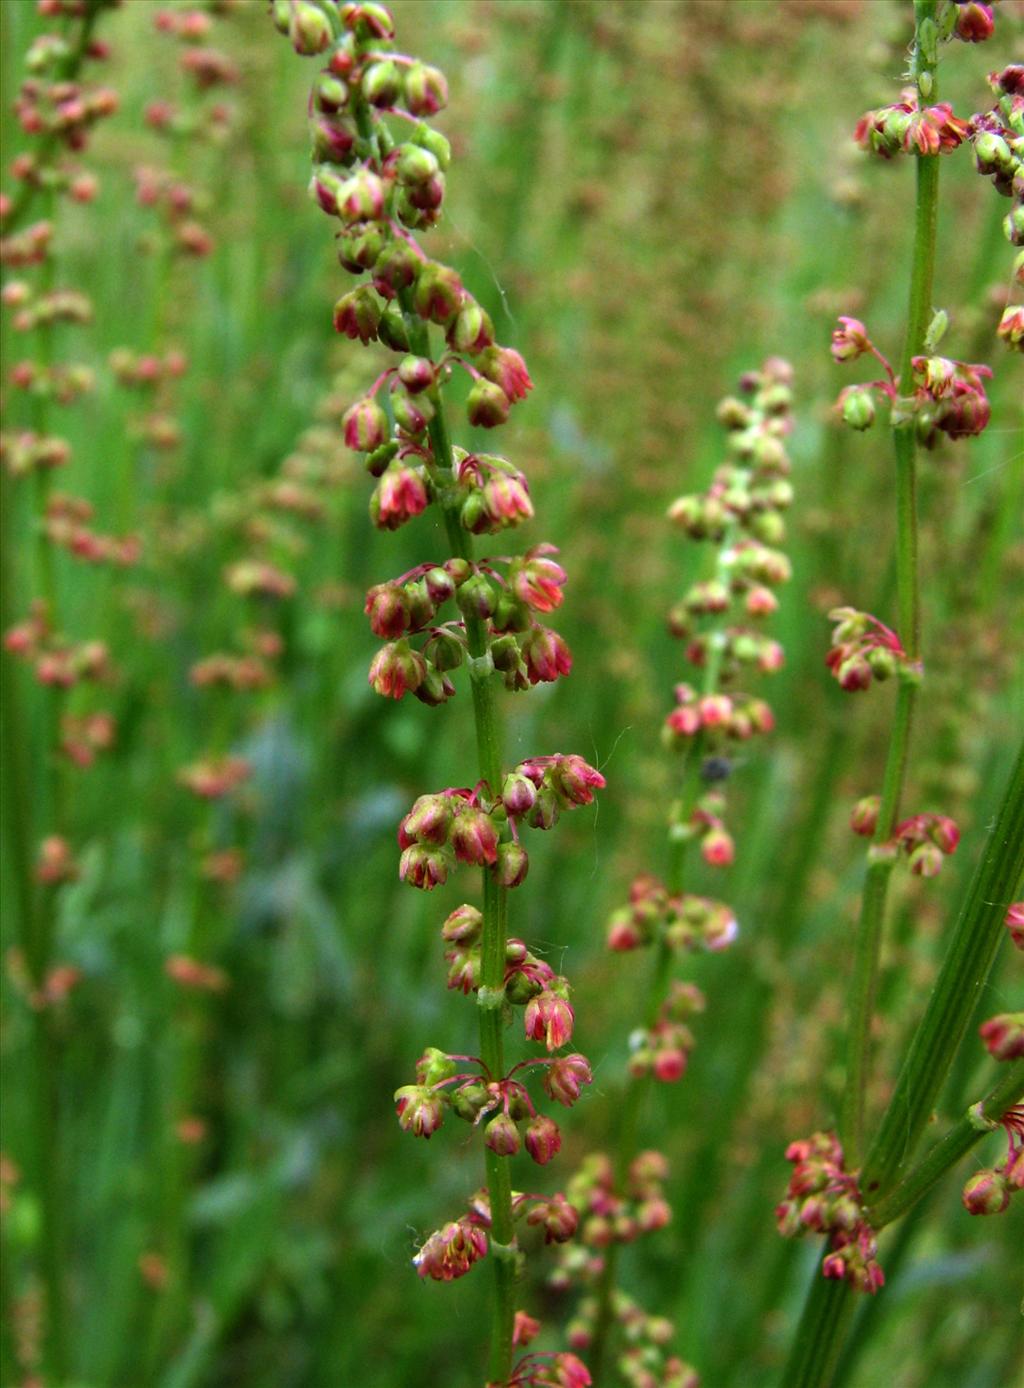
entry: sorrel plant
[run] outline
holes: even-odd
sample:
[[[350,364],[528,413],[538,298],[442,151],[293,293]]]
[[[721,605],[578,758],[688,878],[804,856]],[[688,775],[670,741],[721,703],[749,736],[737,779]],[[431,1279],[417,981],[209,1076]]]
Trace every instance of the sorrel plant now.
[[[838,1132],[820,1132],[790,1145],[786,1155],[795,1168],[777,1216],[782,1234],[825,1233],[826,1247],[807,1300],[783,1379],[787,1387],[831,1383],[854,1308],[853,1292],[877,1293],[886,1281],[876,1245],[879,1229],[906,1211],[992,1126],[1002,1122],[1010,1137],[1005,1163],[968,1181],[963,1203],[971,1214],[1001,1213],[1012,1191],[1024,1184],[1018,1103],[1024,1095],[1024,1036],[1018,1015],[1004,1014],[981,1027],[983,1040],[995,1058],[1008,1063],[1008,1072],[915,1167],[912,1160],[940,1090],[947,1079],[1005,930],[1017,917],[1014,902],[1024,878],[1024,747],[1019,754],[984,858],[980,861],[930,997],[881,1120],[865,1112],[889,881],[902,860],[917,875],[933,879],[959,843],[959,829],[948,815],[926,809],[901,819],[915,709],[925,682],[917,503],[919,450],[933,447],[942,433],[956,441],[980,435],[991,419],[985,387],[991,368],[937,355],[949,319],[933,309],[941,159],[970,142],[977,165],[1015,205],[1004,224],[1010,242],[1020,244],[1024,165],[1019,152],[1024,129],[1024,69],[1010,68],[991,77],[998,103],[989,111],[964,121],[937,97],[941,48],[950,41],[984,42],[994,29],[991,6],[916,0],[908,86],[897,103],[868,113],[857,126],[856,139],[866,150],[886,159],[913,158],[916,168],[916,196],[907,316],[902,350],[896,370],[859,320],[845,315],[832,336],[832,355],[841,364],[871,356],[883,366],[883,379],[843,390],[839,403],[845,423],[860,431],[873,427],[877,401],[887,407],[895,466],[897,628],[850,607],[837,608],[828,665],[844,691],[864,691],[877,679],[897,678],[897,692],[882,790],[859,801],[852,814],[853,831],[870,838],[857,938]],[[1001,320],[999,334],[1011,349],[1022,346],[1012,306]]]
[[[378,4],[325,5],[277,0],[273,19],[299,54],[324,61],[311,92],[314,167],[310,190],[321,210],[339,222],[338,260],[360,283],[337,300],[333,325],[352,340],[379,341],[399,356],[343,417],[345,439],[377,481],[369,503],[372,522],[393,531],[436,506],[449,551],[369,590],[365,608],[373,632],[386,642],[369,667],[374,691],[397,700],[410,693],[430,707],[456,696],[455,671],[465,670],[471,692],[477,758],[472,785],[421,795],[399,825],[400,876],[422,891],[442,885],[460,864],[481,868],[482,908],[462,904],[443,923],[449,985],[474,998],[479,1014],[480,1055],[463,1055],[428,1046],[416,1066],[416,1081],[395,1092],[399,1122],[409,1132],[429,1139],[450,1112],[482,1132],[486,1181],[461,1215],[430,1236],[414,1260],[420,1275],[448,1282],[488,1255],[495,1274],[487,1382],[496,1385],[590,1381],[574,1355],[527,1355],[513,1365],[513,1347],[529,1343],[537,1324],[517,1311],[515,1286],[521,1260],[515,1222],[541,1226],[547,1242],[562,1242],[574,1233],[578,1216],[563,1196],[513,1193],[509,1159],[523,1148],[541,1166],[556,1156],[562,1141],[555,1120],[537,1110],[526,1083],[538,1073],[548,1099],[570,1107],[592,1075],[583,1055],[561,1053],[573,1034],[568,982],[508,932],[509,893],[524,883],[530,865],[522,831],[552,828],[563,811],[591,803],[604,778],[578,755],[544,754],[506,766],[497,685],[517,693],[568,675],[573,661],[562,637],[539,621],[560,606],[566,576],[548,543],[511,556],[476,552],[473,537],[503,535],[534,515],[527,478],[502,456],[460,448],[452,439],[446,388],[456,371],[469,374],[466,422],[486,430],[502,425],[533,385],[521,354],[496,342],[490,317],[465,289],[456,271],[430,258],[416,236],[436,224],[443,204],[450,145],[429,122],[447,103],[447,84],[439,70],[395,50],[393,17]],[[507,1063],[504,1030],[514,1008],[522,1008],[525,1037],[543,1045],[550,1057]]]

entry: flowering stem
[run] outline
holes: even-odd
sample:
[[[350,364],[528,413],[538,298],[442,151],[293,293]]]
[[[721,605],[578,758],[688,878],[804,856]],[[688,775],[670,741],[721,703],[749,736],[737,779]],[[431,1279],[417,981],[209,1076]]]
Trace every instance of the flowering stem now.
[[[860,1180],[875,1222],[879,1210],[886,1224],[922,1196],[955,1158],[952,1154],[959,1125],[893,1190],[893,1181],[926,1126],[1002,940],[1006,910],[1024,880],[1024,750],[1022,746],[984,856],[976,870],[926,1013],[916,1032],[888,1108],[867,1157]],[[830,1382],[857,1296],[849,1281],[824,1279],[819,1261],[815,1266],[811,1285],[781,1384],[786,1388],[822,1388]],[[1002,1093],[1003,1080],[983,1103],[983,1113],[991,1117]],[[1018,1065],[1005,1082],[1019,1092]]]
[[[961,1159],[987,1132],[968,1111],[889,1194],[869,1208],[872,1227],[879,1229],[897,1219],[919,1201],[953,1165]],[[985,1120],[997,1123],[1007,1109],[1024,1096],[1024,1060],[1009,1065],[1005,1074],[975,1110]]]
[[[486,1174],[491,1214],[490,1248],[495,1280],[489,1359],[489,1381],[505,1382],[511,1374],[516,1272],[515,1239],[509,1160],[485,1147]],[[502,1008],[493,1004],[503,996],[507,931],[507,892],[485,866],[483,873],[483,924],[479,1005],[480,1057],[492,1076],[505,1075]],[[472,667],[470,672],[480,779],[486,782],[491,796],[499,795],[501,789],[503,728],[490,671]],[[451,438],[440,390],[436,386],[430,393],[435,412],[428,428],[433,456],[431,473],[437,487],[448,540],[456,557],[472,561],[472,540],[460,521],[458,502],[446,500],[446,484],[453,467]],[[471,660],[485,661],[490,652],[485,622],[474,614],[465,614],[466,637]],[[410,312],[405,311],[412,350],[421,356],[430,357],[429,327]]]
[[[905,777],[917,690],[916,666],[920,657],[920,593],[917,522],[916,419],[899,413],[894,418],[893,435],[896,464],[897,533],[897,601],[900,637],[910,665],[910,675],[900,680],[883,784],[882,800],[873,845],[878,850],[891,838],[898,816]],[[867,867],[859,922],[846,1059],[846,1078],[840,1113],[840,1131],[850,1169],[859,1165],[863,1146],[865,1098],[869,1072],[871,1034],[891,860],[876,858]],[[916,156],[916,201],[908,316],[899,378],[902,395],[909,393],[913,358],[922,352],[931,317],[935,261],[939,156]],[[934,22],[936,0],[915,0],[915,36],[913,73],[923,97],[935,98],[934,72],[921,43],[921,25]]]
[[[605,1249],[603,1269],[596,1289],[597,1307],[587,1361],[593,1384],[598,1388],[601,1382],[613,1325],[612,1300],[616,1284],[619,1245],[613,1242]],[[628,1086],[620,1113],[615,1161],[615,1185],[621,1191],[638,1146],[637,1135],[641,1110],[652,1081],[651,1075],[633,1079]],[[643,1026],[649,1030],[656,1024],[671,981],[674,952],[663,934],[658,940],[643,1007]],[[687,840],[670,838],[667,887],[671,897],[682,892]],[[703,738],[699,735],[687,746],[682,769],[682,799],[687,804],[693,795],[694,768],[700,766],[700,748]],[[716,691],[721,661],[721,652],[712,645],[702,690],[708,695]]]
[[[1022,744],[994,827],[963,904],[949,948],[924,1015],[912,1041],[892,1097],[865,1162],[861,1185],[867,1199],[886,1199],[926,1125],[970,1021],[1002,940],[1006,910],[1024,882],[1024,748]]]
[[[74,82],[81,66],[86,57],[94,28],[100,12],[107,0],[87,0],[85,12],[81,17],[76,41],[61,66],[60,75],[64,81]],[[35,180],[28,179],[23,181],[4,221],[4,233],[9,236],[20,225],[42,185]],[[59,145],[61,134],[55,130],[44,135],[37,146],[37,161],[42,168],[48,166]]]
[[[830,1383],[856,1306],[856,1295],[850,1282],[844,1279],[830,1280],[823,1277],[819,1258],[815,1263],[808,1295],[794,1337],[790,1355],[779,1381],[783,1388],[822,1388]]]

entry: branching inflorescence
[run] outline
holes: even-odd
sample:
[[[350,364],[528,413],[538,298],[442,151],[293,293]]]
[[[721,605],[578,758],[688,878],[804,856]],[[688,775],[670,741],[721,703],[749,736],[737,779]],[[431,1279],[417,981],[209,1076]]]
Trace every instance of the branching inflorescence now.
[[[812,1287],[785,1374],[786,1386],[828,1383],[850,1311],[843,1288],[875,1293],[886,1280],[876,1256],[876,1231],[912,1205],[984,1131],[1002,1124],[1011,1138],[1004,1166],[978,1174],[964,1191],[964,1203],[972,1213],[1000,1212],[1020,1178],[1018,1100],[1024,1075],[1012,1072],[976,1108],[975,1132],[965,1120],[915,1167],[904,1171],[965,1032],[972,1003],[994,960],[999,919],[1021,882],[1019,768],[1014,771],[986,860],[979,866],[931,999],[912,1042],[892,1098],[870,1145],[865,1143],[866,1105],[879,966],[889,880],[901,858],[917,876],[934,877],[959,843],[959,829],[947,815],[928,811],[900,819],[915,704],[923,678],[917,520],[917,449],[979,436],[992,413],[985,389],[991,368],[938,355],[948,316],[932,309],[940,157],[972,142],[977,166],[1015,204],[1003,227],[1012,243],[1020,244],[1024,102],[1020,69],[1007,69],[989,79],[998,99],[991,111],[964,121],[936,97],[940,46],[951,39],[982,42],[994,31],[990,4],[914,0],[915,31],[909,75],[913,83],[894,105],[870,112],[857,125],[854,138],[866,150],[889,160],[906,153],[916,160],[917,192],[906,334],[898,367],[893,366],[858,319],[842,316],[832,338],[832,356],[841,365],[869,356],[882,365],[883,378],[841,391],[838,408],[846,424],[861,431],[874,424],[879,403],[887,408],[895,453],[897,628],[847,606],[829,614],[836,624],[827,663],[842,689],[853,693],[894,675],[898,688],[882,790],[857,802],[850,820],[854,832],[871,838],[861,902],[839,1130],[791,1144],[786,1156],[795,1163],[785,1201],[777,1209],[780,1232],[788,1236],[810,1232],[829,1236],[819,1272],[839,1285],[829,1295]],[[1023,1032],[1018,1015],[1005,1014],[982,1025],[982,1038],[995,1058],[1018,1062]],[[996,332],[1010,347],[1020,347],[1019,310],[1008,308]]]
[[[372,662],[368,678],[375,692],[397,700],[409,693],[432,707],[456,694],[455,671],[466,670],[472,693],[478,760],[474,783],[420,796],[399,826],[400,876],[415,887],[430,891],[462,864],[483,869],[483,909],[465,903],[450,914],[442,927],[449,986],[475,997],[479,1009],[480,1056],[429,1048],[417,1063],[416,1083],[399,1087],[395,1099],[402,1128],[429,1138],[449,1113],[483,1131],[487,1185],[472,1198],[465,1213],[430,1236],[414,1261],[421,1276],[450,1281],[488,1255],[495,1267],[496,1295],[488,1373],[491,1384],[587,1384],[588,1372],[574,1355],[531,1355],[512,1366],[513,1345],[526,1345],[536,1324],[514,1308],[519,1261],[516,1221],[540,1227],[549,1243],[572,1237],[578,1214],[563,1196],[512,1192],[508,1161],[523,1145],[536,1163],[546,1164],[560,1149],[558,1124],[535,1106],[542,1097],[569,1107],[592,1077],[583,1055],[558,1053],[572,1038],[573,1016],[568,983],[507,931],[507,894],[528,875],[525,829],[551,829],[562,812],[591,802],[604,777],[577,755],[541,755],[505,767],[495,684],[516,692],[568,675],[572,660],[564,640],[541,620],[559,606],[566,577],[551,545],[535,545],[523,554],[475,554],[473,538],[508,532],[534,515],[527,478],[502,456],[457,447],[449,432],[444,389],[455,371],[468,373],[467,422],[484,429],[499,426],[532,387],[520,353],[496,343],[490,317],[464,288],[455,270],[428,257],[416,236],[440,220],[450,153],[448,141],[427,122],[447,103],[447,85],[441,72],[393,49],[393,18],[382,5],[275,0],[272,18],[300,54],[325,60],[312,89],[313,199],[339,225],[339,263],[362,282],[338,299],[334,327],[354,340],[381,343],[399,355],[343,417],[344,438],[377,481],[370,502],[371,520],[381,530],[395,530],[434,506],[442,519],[450,553],[370,589],[365,604],[371,628],[385,643]],[[513,1009],[522,1008],[525,1034],[549,1053],[508,1067],[504,1052],[504,1026]]]
[[[785,538],[784,514],[794,497],[785,442],[792,427],[791,369],[774,357],[741,379],[739,395],[721,401],[717,416],[727,431],[727,455],[705,492],[678,497],[667,514],[692,540],[705,542],[715,550],[709,574],[693,583],[668,614],[669,631],[684,643],[694,682],[675,685],[675,703],[663,724],[663,743],[678,759],[679,794],[671,806],[666,881],[645,873],[631,884],[629,902],[611,914],[607,938],[610,949],[621,954],[652,947],[656,956],[646,999],[630,1040],[629,1083],[614,1157],[591,1153],[568,1192],[583,1212],[579,1241],[563,1253],[553,1284],[562,1290],[577,1282],[588,1290],[569,1329],[572,1346],[587,1352],[596,1379],[600,1381],[614,1326],[624,1342],[614,1364],[633,1387],[693,1388],[696,1372],[670,1351],[671,1323],[648,1314],[615,1282],[619,1248],[666,1225],[672,1214],[663,1192],[668,1162],[659,1151],[637,1152],[637,1122],[646,1080],[673,1083],[684,1076],[694,1041],[690,1023],[706,1004],[695,983],[673,977],[675,961],[695,952],[724,950],[737,938],[738,926],[731,906],[687,889],[684,872],[687,849],[696,845],[706,865],[719,870],[734,862],[735,843],[726,823],[725,787],[740,749],[754,737],[771,731],[775,722],[769,704],[748,691],[750,679],[780,669],[783,648],[762,629],[779,604],[775,592],[790,576],[790,562],[780,546]]]

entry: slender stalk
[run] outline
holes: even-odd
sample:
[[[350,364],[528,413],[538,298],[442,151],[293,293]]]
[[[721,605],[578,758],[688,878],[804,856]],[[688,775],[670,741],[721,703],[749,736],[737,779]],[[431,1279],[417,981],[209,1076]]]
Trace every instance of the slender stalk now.
[[[856,1294],[847,1280],[827,1280],[822,1274],[820,1260],[816,1260],[806,1301],[794,1337],[790,1355],[779,1381],[786,1388],[821,1388],[829,1383],[839,1358],[856,1306]]]
[[[491,1381],[504,1382],[511,1374],[515,1306],[516,1248],[509,1161],[485,1147],[485,1164],[491,1214],[490,1249],[495,1281],[488,1370]],[[507,892],[485,867],[483,871],[483,926],[479,1004],[480,1055],[489,1073],[498,1078],[505,1074],[502,1007],[507,933]],[[470,671],[479,774],[492,796],[499,793],[502,781],[503,724],[495,694],[493,671],[487,664],[489,647],[486,624],[477,616],[465,616],[467,642],[471,661]],[[430,394],[435,413],[428,428],[433,456],[431,473],[439,494],[447,538],[456,557],[472,560],[472,539],[461,524],[457,501],[446,501],[446,481],[452,474],[452,444],[441,392],[437,387]],[[405,312],[412,350],[421,356],[430,357],[429,328],[409,311]]]
[[[1006,908],[1024,880],[1024,750],[1022,746],[984,856],[973,879],[926,1013],[916,1032],[892,1098],[862,1171],[861,1186],[867,1197],[874,1227],[880,1211],[884,1225],[920,1198],[962,1152],[952,1155],[964,1135],[959,1124],[894,1191],[891,1183],[923,1131],[967,1027],[1002,940]],[[828,1385],[847,1330],[856,1295],[848,1282],[826,1282],[817,1263],[789,1359],[780,1382],[786,1388],[823,1388]],[[1003,1112],[1008,1105],[1001,1083],[984,1102],[983,1112],[990,1117],[1001,1102]],[[1019,1091],[1018,1065],[1004,1079],[1010,1091]],[[885,1209],[891,1195],[892,1212]]]
[[[614,1327],[612,1303],[617,1277],[619,1245],[613,1242],[604,1252],[604,1263],[596,1291],[596,1311],[593,1334],[588,1350],[588,1365],[595,1387],[601,1383]],[[650,1089],[651,1075],[631,1080],[620,1111],[614,1167],[616,1188],[621,1190],[637,1151],[640,1115]],[[655,1025],[669,991],[675,955],[663,933],[655,944],[655,958],[650,973],[642,1010],[643,1026],[648,1029]],[[704,737],[700,734],[687,745],[681,773],[681,798],[684,805],[691,805],[700,788],[695,773],[700,764]],[[683,891],[687,840],[669,835],[667,886],[670,897]],[[718,692],[723,652],[720,644],[712,642],[702,684],[702,693],[706,696]],[[728,566],[724,558],[734,541],[737,525],[731,522],[721,540],[714,578],[723,583],[728,579]]]
[[[860,1164],[864,1138],[865,1098],[870,1070],[871,1033],[891,864],[877,852],[891,837],[898,815],[904,785],[917,690],[915,667],[920,659],[920,584],[918,558],[915,418],[895,410],[893,433],[896,468],[897,536],[897,602],[900,636],[913,672],[903,679],[898,690],[885,772],[881,808],[865,878],[857,940],[846,1061],[846,1077],[840,1116],[840,1133],[850,1168]],[[907,324],[900,369],[900,388],[906,395],[912,375],[912,359],[922,352],[932,312],[938,197],[939,156],[916,157],[916,203]],[[934,22],[936,0],[915,0],[915,40],[913,73],[919,85],[925,76],[929,101],[935,99],[934,69],[927,59],[921,42],[921,24]]]
[[[865,1162],[861,1185],[868,1200],[885,1200],[923,1132],[960,1045],[1003,938],[1005,911],[1024,881],[1024,747],[1022,743],[994,827],[963,904],[949,948],[924,1015],[912,1041],[892,1097]]]
[[[1024,1061],[1018,1061],[1007,1067],[1007,1071],[976,1109],[966,1113],[887,1196],[868,1208],[874,1229],[880,1229],[898,1218],[918,1202],[952,1166],[956,1164],[986,1133],[986,1127],[979,1126],[975,1113],[979,1111],[982,1118],[996,1123],[1010,1106],[1024,1097]]]

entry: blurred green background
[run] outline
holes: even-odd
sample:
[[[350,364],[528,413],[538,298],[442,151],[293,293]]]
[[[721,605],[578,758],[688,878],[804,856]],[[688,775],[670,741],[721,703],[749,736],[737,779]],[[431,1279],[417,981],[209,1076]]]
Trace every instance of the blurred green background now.
[[[472,1051],[473,1009],[445,989],[438,925],[467,894],[466,875],[429,897],[399,886],[394,826],[417,793],[476,779],[466,694],[439,710],[374,697],[364,674],[376,644],[361,612],[365,587],[446,550],[427,517],[391,536],[367,524],[368,481],[338,443],[339,414],[375,373],[375,355],[333,335],[330,307],[349,282],[333,258],[331,227],[307,199],[306,91],[317,65],[297,59],[256,0],[225,8],[210,39],[240,67],[229,138],[163,141],[142,120],[147,101],[187,99],[174,41],[156,31],[150,0],[131,0],[100,22],[121,104],[86,156],[102,183],[96,205],[60,211],[56,279],[93,297],[95,322],[58,335],[58,354],[96,367],[96,392],[58,417],[75,459],[57,485],[92,500],[100,529],[140,531],[146,554],[138,570],[109,572],[57,558],[66,629],[108,639],[121,675],[98,701],[119,719],[116,749],[68,781],[80,879],[61,894],[57,958],[83,974],[59,1013],[59,1176],[66,1197],[73,1388],[479,1384],[488,1272],[448,1285],[420,1284],[408,1261],[425,1234],[458,1212],[480,1179],[478,1147],[449,1124],[428,1146],[400,1133],[390,1099],[425,1045]],[[845,698],[824,670],[828,609],[841,599],[891,618],[893,505],[887,435],[842,435],[829,408],[841,385],[864,376],[832,364],[827,339],[836,313],[855,312],[895,357],[903,320],[913,174],[904,161],[867,163],[849,139],[860,112],[895,97],[909,36],[909,5],[881,0],[660,0],[398,0],[399,44],[447,71],[453,102],[440,123],[456,148],[443,225],[429,243],[494,315],[499,338],[525,352],[536,386],[498,443],[529,474],[537,515],[526,539],[557,543],[571,579],[558,623],[576,657],[570,680],[508,701],[508,757],[575,750],[605,771],[608,792],[536,845],[511,928],[574,980],[578,1044],[594,1063],[595,1084],[565,1123],[563,1154],[547,1171],[513,1178],[560,1189],[579,1157],[608,1138],[646,958],[607,956],[603,924],[637,870],[660,869],[674,767],[657,734],[683,664],[663,618],[706,557],[663,520],[672,497],[705,484],[720,454],[713,402],[768,353],[786,356],[795,368],[793,575],[775,626],[788,662],[767,691],[779,721],[734,776],[737,865],[693,885],[734,903],[743,933],[731,953],[693,963],[709,1003],[685,1082],[658,1090],[644,1116],[645,1141],[669,1153],[674,1223],[624,1260],[624,1284],[678,1326],[676,1347],[712,1388],[767,1382],[783,1358],[814,1250],[777,1239],[771,1212],[787,1181],[786,1141],[832,1122],[862,854],[845,825],[852,800],[878,788],[892,691]],[[998,225],[1007,208],[961,154],[944,161],[937,299],[953,316],[945,351],[995,366],[992,425],[982,437],[926,455],[921,472],[927,692],[917,727],[908,808],[952,813],[965,835],[937,882],[901,879],[886,953],[878,1075],[892,1076],[999,795],[1021,725],[1021,371],[993,337],[1011,261]],[[889,1282],[842,1373],[848,1383],[1006,1388],[1019,1355],[1020,1211],[987,1222],[964,1215],[955,1177],[881,1243]],[[109,352],[175,344],[192,363],[176,392],[181,448],[155,451],[131,427],[141,407],[112,381]],[[166,254],[132,188],[138,164],[169,165],[202,191],[215,251],[198,262]],[[11,961],[15,903],[4,902],[3,1152],[27,1166],[29,1018]],[[22,1177],[4,1215],[6,1352],[30,1341],[40,1221],[32,1180]],[[255,696],[196,691],[188,668],[261,621],[283,632],[282,679]],[[950,51],[942,91],[961,115],[989,105],[984,74],[1022,55],[1021,8],[1003,3],[992,43]],[[336,483],[317,522],[268,509],[262,487],[297,450],[322,455]],[[214,747],[251,758],[256,774],[237,798],[199,812],[174,773]],[[224,566],[254,550],[295,574],[297,594],[269,613],[242,601],[221,582]],[[26,45],[42,24],[28,0],[3,0],[4,165],[24,144],[9,114]],[[164,975],[165,958],[184,951],[224,970],[231,985],[216,995],[183,992]],[[942,1107],[957,1116],[987,1082],[989,1058],[970,1037]],[[523,1296],[554,1347],[569,1307],[545,1291],[539,1254]],[[17,497],[14,612],[32,595],[29,498]],[[241,846],[246,868],[233,888],[198,881],[199,851]],[[1004,959],[977,1016],[1010,1007],[1020,981]],[[202,1142],[181,1144],[174,1127],[187,1114],[206,1123]],[[5,365],[25,351],[5,326]]]

